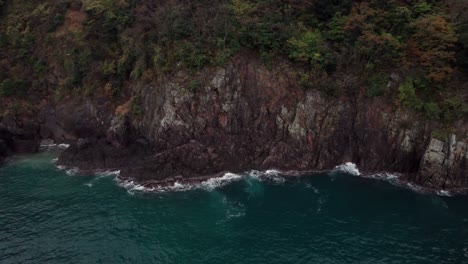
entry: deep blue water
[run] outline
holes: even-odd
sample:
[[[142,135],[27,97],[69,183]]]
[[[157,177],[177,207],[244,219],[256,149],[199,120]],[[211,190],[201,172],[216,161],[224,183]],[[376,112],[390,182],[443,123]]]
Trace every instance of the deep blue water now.
[[[167,193],[135,193],[118,186],[113,177],[70,176],[55,168],[52,160],[57,153],[49,152],[21,158],[0,168],[0,263],[468,263],[468,199],[464,197],[440,197],[435,195],[421,194],[380,181],[333,173],[288,180],[284,182],[264,182],[248,177],[211,191],[201,190]]]

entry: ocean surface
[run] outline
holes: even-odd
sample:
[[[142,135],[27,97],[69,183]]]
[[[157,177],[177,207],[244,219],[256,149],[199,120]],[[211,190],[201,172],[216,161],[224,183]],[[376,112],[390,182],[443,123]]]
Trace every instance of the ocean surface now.
[[[0,168],[0,263],[257,263],[468,263],[468,199],[464,197],[444,197],[431,194],[423,194],[393,185],[385,181],[363,178],[340,172],[335,172],[285,180],[279,176],[261,177],[254,173],[240,177],[229,176],[226,182],[212,182],[191,190],[156,193],[146,193],[136,186],[117,182],[114,175],[88,176],[78,175],[58,169],[53,162],[58,152],[50,151],[31,156],[21,157]]]

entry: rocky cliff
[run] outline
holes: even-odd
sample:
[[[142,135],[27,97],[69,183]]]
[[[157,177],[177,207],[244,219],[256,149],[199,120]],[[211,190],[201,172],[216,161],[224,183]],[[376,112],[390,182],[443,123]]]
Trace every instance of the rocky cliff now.
[[[151,82],[132,84],[133,99],[118,107],[105,98],[91,100],[64,102],[44,106],[38,117],[39,137],[75,141],[59,158],[59,165],[75,166],[85,170],[108,169],[122,169],[121,176],[143,182],[156,182],[171,179],[187,179],[212,175],[225,171],[240,172],[252,169],[305,170],[326,170],[348,161],[356,163],[361,170],[367,173],[386,172],[396,172],[404,174],[404,179],[429,188],[462,190],[468,187],[468,170],[467,124],[463,120],[456,123],[452,132],[437,138],[433,137],[437,125],[405,110],[382,98],[370,100],[363,95],[359,96],[334,98],[326,96],[315,90],[303,90],[291,76],[288,63],[280,63],[268,70],[259,60],[243,57],[235,58],[232,63],[223,68],[207,68],[194,75],[184,72],[168,75],[162,75]]]

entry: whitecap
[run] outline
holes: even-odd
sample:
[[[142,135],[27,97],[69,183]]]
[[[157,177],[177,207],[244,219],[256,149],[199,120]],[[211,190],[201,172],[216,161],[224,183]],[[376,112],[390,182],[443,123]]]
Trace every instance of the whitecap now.
[[[200,184],[201,188],[202,188],[209,191],[213,190],[222,186],[224,186],[232,182],[242,179],[242,175],[230,173],[227,173],[221,177],[213,178],[207,179],[209,180],[204,181]]]
[[[423,191],[423,190],[420,186],[410,183],[406,183],[406,186],[412,190],[417,192],[422,193]]]
[[[364,177],[366,177],[374,179],[384,180],[392,182],[393,181],[397,181],[399,179],[400,175],[398,174],[396,174],[384,172],[385,173],[380,173],[367,176]]]
[[[57,165],[59,166],[55,166],[60,170],[65,171],[66,174],[70,176],[73,176],[78,174],[79,173],[79,169],[74,167],[69,167],[62,165]]]
[[[280,171],[271,169],[273,170],[268,170],[264,172],[259,171],[255,170],[250,170],[252,171],[248,172],[248,176],[256,180],[261,181],[268,181],[273,182],[279,184],[281,184],[285,182],[285,178],[282,176]]]
[[[55,148],[66,149],[71,146],[69,145],[71,144],[60,143],[62,144],[42,144],[41,143],[40,148]]]
[[[57,147],[57,144],[42,144],[41,143],[40,148],[50,148]]]
[[[77,168],[69,168],[71,169],[66,169],[65,171],[67,175],[72,176],[77,175],[79,173],[79,169]]]
[[[445,190],[439,190],[437,193],[437,195],[442,196],[448,197],[452,197],[454,195],[450,192]]]
[[[356,176],[357,176],[361,175],[357,167],[357,165],[351,162],[346,162],[346,163],[335,167],[335,170],[338,171],[350,174]]]
[[[96,173],[97,176],[102,177],[115,176],[119,176],[120,174],[120,170],[114,170],[116,171],[108,170],[106,171],[104,171]]]
[[[66,144],[62,143],[63,144],[58,144],[57,147],[62,149],[66,149],[71,146],[69,145],[71,144]]]
[[[231,173],[225,173],[222,177],[212,178],[209,179],[197,184],[188,184],[177,181],[170,185],[159,185],[150,187],[146,187],[131,180],[123,180],[116,177],[118,185],[126,189],[130,192],[177,192],[193,190],[199,189],[209,191],[211,191],[215,189],[226,185],[238,180],[242,179],[242,175],[235,174]]]

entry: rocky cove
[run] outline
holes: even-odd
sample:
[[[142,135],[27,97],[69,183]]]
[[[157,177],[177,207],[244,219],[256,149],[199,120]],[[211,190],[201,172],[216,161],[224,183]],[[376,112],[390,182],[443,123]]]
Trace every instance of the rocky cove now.
[[[72,143],[58,158],[58,165],[74,167],[87,171],[108,170],[121,170],[120,178],[148,185],[170,184],[176,181],[195,182],[221,176],[226,172],[238,173],[250,170],[263,170],[274,169],[286,172],[326,171],[346,162],[353,162],[366,174],[384,172],[401,173],[402,180],[430,189],[464,192],[468,190],[468,160],[467,123],[461,120],[454,124],[455,129],[442,137],[434,137],[439,125],[382,98],[369,99],[363,95],[331,97],[315,90],[303,90],[293,77],[288,63],[279,63],[267,69],[260,60],[238,55],[225,67],[208,67],[194,74],[182,71],[159,76],[155,82],[128,82],[133,97],[119,105],[105,96],[85,99],[43,100],[36,115],[27,117],[10,114],[2,118],[0,126],[0,159],[4,160],[8,155],[37,152],[41,140]],[[131,110],[136,101],[139,112]]]

